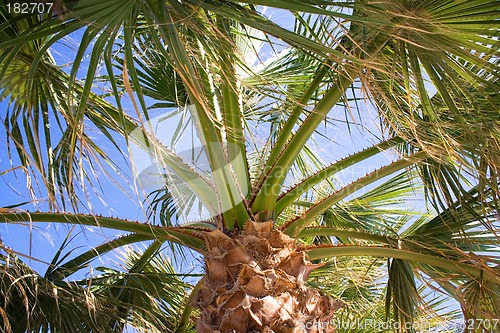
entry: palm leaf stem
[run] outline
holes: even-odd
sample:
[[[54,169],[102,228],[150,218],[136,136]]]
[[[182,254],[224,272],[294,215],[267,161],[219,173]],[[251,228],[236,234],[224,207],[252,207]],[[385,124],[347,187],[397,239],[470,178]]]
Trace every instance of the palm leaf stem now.
[[[500,283],[500,276],[492,270],[456,261],[441,257],[434,256],[396,248],[375,246],[352,246],[325,246],[317,248],[308,249],[306,252],[310,260],[334,257],[353,256],[367,256],[395,258],[442,268],[458,273],[464,274],[475,279],[482,279],[485,281]]]
[[[161,248],[163,241],[156,239],[146,248],[146,249],[141,255],[140,257],[129,270],[129,273],[139,273],[143,271],[146,265],[148,265],[151,259],[158,253]]]
[[[388,236],[371,233],[365,231],[353,230],[349,230],[341,229],[333,227],[305,227],[296,237],[301,238],[319,236],[344,237],[372,241],[385,244],[397,244],[398,240],[392,237]]]
[[[353,182],[320,201],[308,209],[304,214],[286,222],[282,228],[286,234],[292,237],[296,237],[305,227],[311,223],[320,215],[330,208],[330,207],[354,192],[380,179],[417,162],[424,160],[428,157],[426,152],[419,152],[404,159],[397,161],[372,172]]]
[[[120,247],[131,244],[151,240],[151,238],[147,236],[133,233],[110,241],[96,247],[74,258],[62,265],[49,270],[46,278],[53,280],[55,279],[62,280],[75,272],[97,257]]]
[[[289,169],[308,140],[315,131],[317,127],[332,108],[338,101],[353,81],[354,72],[351,68],[351,72],[339,75],[336,82],[325,94],[321,100],[311,112],[296,132],[278,158],[272,169],[259,190],[252,205],[252,210],[254,214],[259,213],[262,220],[269,220],[273,218],[276,201],[285,178]]]
[[[243,126],[241,105],[239,100],[240,90],[238,79],[236,73],[236,60],[234,48],[234,42],[232,39],[227,41],[222,38],[219,50],[221,60],[219,64],[220,68],[222,98],[222,108],[221,112],[225,130],[226,130],[226,139],[228,143],[227,150],[227,154],[233,170],[237,184],[249,190],[250,186],[249,170],[247,162],[244,132]],[[230,20],[221,17],[218,21],[220,21],[218,25],[219,30],[224,32],[224,34],[228,39],[232,36]],[[248,214],[242,217],[248,219]]]
[[[184,245],[202,253],[204,252],[204,241],[203,235],[205,230],[199,228],[185,227],[180,226],[174,227],[163,227],[150,224],[110,217],[76,214],[45,212],[0,212],[0,222],[12,223],[25,222],[44,222],[65,223],[86,225],[95,227],[108,228],[122,231],[131,232],[153,239],[172,242]]]
[[[177,72],[185,84],[190,100],[194,105],[197,118],[198,132],[206,149],[205,150],[212,169],[220,205],[219,208],[223,214],[225,226],[231,231],[237,221],[241,228],[244,222],[251,217],[243,204],[243,199],[239,190],[241,188],[237,182],[233,173],[227,166],[229,164],[221,143],[223,142],[222,138],[221,127],[212,111],[207,110],[204,90],[191,61],[187,53],[186,48],[165,3],[150,0],[148,2],[152,10],[151,15],[157,20],[159,29],[168,45],[174,59],[175,65]],[[234,221],[237,215],[238,220]]]
[[[280,154],[286,146],[292,132],[304,110],[304,106],[309,102],[311,98],[317,91],[328,71],[328,65],[323,64],[316,73],[307,90],[297,104],[292,110],[289,117],[281,130],[280,129],[279,135],[269,155],[260,180],[259,183],[262,183],[269,172],[272,168]]]
[[[363,150],[329,166],[315,173],[280,196],[276,204],[275,214],[278,215],[288,206],[296,200],[304,193],[320,182],[348,167],[377,154],[383,150],[387,149],[395,145],[403,142],[404,140],[398,137],[396,137],[380,143],[367,149]]]
[[[191,319],[191,315],[193,311],[196,307],[194,304],[199,292],[203,286],[205,280],[200,279],[197,283],[192,289],[189,297],[186,301],[186,304],[183,311],[179,322],[178,327],[175,333],[181,333],[185,332],[189,325]]]
[[[124,135],[127,141],[130,140],[141,148],[156,156],[179,177],[183,180],[204,204],[210,212],[215,213],[218,211],[216,200],[217,195],[214,189],[203,176],[199,174],[180,157],[160,143],[156,141],[155,137],[149,135],[146,128],[137,124],[119,109],[117,109],[96,95],[92,94],[89,99],[96,108],[88,108],[91,114],[104,122],[110,128]],[[106,117],[99,114],[101,111]]]

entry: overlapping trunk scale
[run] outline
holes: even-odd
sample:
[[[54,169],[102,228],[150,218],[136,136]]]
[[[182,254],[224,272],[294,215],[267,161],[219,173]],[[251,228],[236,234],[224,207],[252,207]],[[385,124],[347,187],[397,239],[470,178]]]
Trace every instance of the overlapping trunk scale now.
[[[201,310],[201,316],[197,323],[197,331],[203,333],[231,333],[264,332],[286,333],[299,332],[332,332],[333,326],[320,324],[330,322],[334,311],[342,307],[342,303],[335,301],[331,297],[323,295],[316,289],[308,287],[304,283],[311,271],[321,266],[310,263],[306,258],[306,254],[294,240],[273,227],[273,221],[261,223],[248,221],[241,233],[231,237],[218,230],[209,233],[206,238],[207,247],[209,252],[205,259],[206,265],[206,274],[196,303]]]

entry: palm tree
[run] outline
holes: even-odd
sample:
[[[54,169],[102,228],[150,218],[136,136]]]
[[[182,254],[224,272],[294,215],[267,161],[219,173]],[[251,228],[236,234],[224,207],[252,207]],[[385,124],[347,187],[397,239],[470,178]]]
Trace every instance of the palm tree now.
[[[433,289],[458,301],[477,332],[491,329],[499,317],[498,225],[500,133],[498,104],[500,5],[494,0],[292,1],[105,1],[57,2],[56,11],[38,15],[16,13],[4,6],[0,26],[0,85],[10,108],[2,115],[10,145],[16,149],[21,169],[36,179],[49,204],[43,212],[24,211],[14,205],[0,209],[1,220],[10,223],[52,222],[114,229],[128,233],[71,259],[63,255],[66,240],[43,277],[22,263],[14,251],[3,246],[0,313],[6,332],[122,331],[127,323],[147,331],[187,331],[195,321],[197,332],[331,332],[333,319],[349,322],[361,314],[398,323],[399,330],[411,332],[422,317],[436,321],[443,299],[426,295]],[[149,168],[137,180],[166,179],[160,188],[143,187],[152,217],[146,222],[86,213],[84,200],[88,187],[99,191],[99,173],[106,172],[119,184],[123,167],[95,137],[98,132],[119,150],[135,145],[155,158],[156,174],[148,177]],[[373,108],[386,137],[358,152],[342,146],[349,153],[329,164],[313,153],[314,139],[335,133]],[[195,251],[204,258],[204,276],[192,287],[183,282],[161,256],[163,243]],[[124,272],[103,268],[101,275],[73,281],[68,278],[97,257],[115,249],[149,240],[143,254],[128,250]],[[75,32],[82,35],[68,71],[57,65],[49,50]],[[176,108],[180,120],[168,143],[155,129],[154,113],[157,108]],[[397,204],[419,188],[430,207],[423,216],[399,209]],[[269,6],[276,13],[286,13],[294,28],[288,29],[268,17],[261,6]],[[337,176],[350,169],[370,169],[359,178],[342,183]],[[277,51],[258,67],[251,60],[264,55],[259,45]],[[192,135],[194,146],[177,149],[175,143],[183,135]],[[338,327],[338,331],[383,331],[370,326]],[[384,152],[392,152],[393,159],[375,169],[374,163],[381,163]],[[179,224],[181,213],[200,220]],[[344,109],[345,121],[337,121],[333,113]],[[105,81],[106,94],[95,88]],[[46,312],[55,302],[57,312]]]

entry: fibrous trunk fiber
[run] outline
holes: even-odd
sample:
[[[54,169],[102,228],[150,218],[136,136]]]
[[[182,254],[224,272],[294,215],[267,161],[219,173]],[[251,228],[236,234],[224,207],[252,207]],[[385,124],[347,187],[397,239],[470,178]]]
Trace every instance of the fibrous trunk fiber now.
[[[330,297],[320,294],[316,289],[307,287],[304,283],[311,271],[321,266],[312,264],[306,258],[305,252],[296,245],[294,240],[273,227],[272,221],[261,223],[248,221],[240,234],[230,237],[218,230],[209,233],[206,237],[206,241],[209,254],[205,257],[206,269],[204,284],[197,297],[197,304],[201,311],[201,315],[197,323],[197,331],[201,333],[231,333],[264,332],[286,333],[293,332],[333,332],[333,327],[329,323],[335,310],[341,307],[342,303],[336,302]]]

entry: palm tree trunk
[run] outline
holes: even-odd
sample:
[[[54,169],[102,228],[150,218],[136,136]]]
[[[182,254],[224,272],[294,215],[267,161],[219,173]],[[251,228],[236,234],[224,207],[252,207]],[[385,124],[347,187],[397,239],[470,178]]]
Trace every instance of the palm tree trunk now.
[[[200,290],[196,304],[201,310],[201,315],[197,323],[197,331],[202,333],[291,332],[332,332],[333,328],[330,322],[334,311],[342,307],[341,303],[335,301],[329,296],[322,295],[315,289],[305,286],[304,282],[311,271],[321,266],[312,264],[306,258],[305,252],[292,239],[273,227],[273,222],[258,223],[249,221],[242,232],[230,237],[218,230],[209,233],[205,239],[209,253],[206,257],[206,274],[204,278],[204,285]]]

